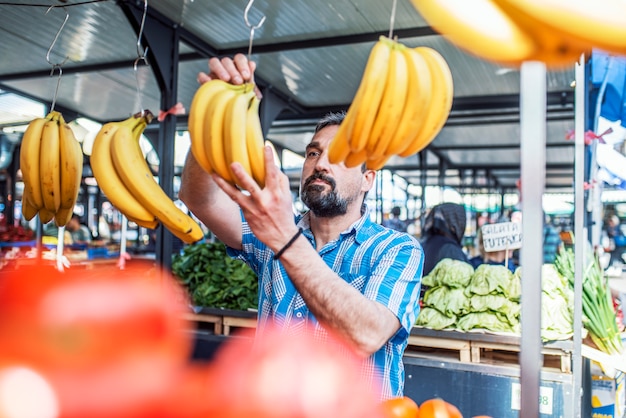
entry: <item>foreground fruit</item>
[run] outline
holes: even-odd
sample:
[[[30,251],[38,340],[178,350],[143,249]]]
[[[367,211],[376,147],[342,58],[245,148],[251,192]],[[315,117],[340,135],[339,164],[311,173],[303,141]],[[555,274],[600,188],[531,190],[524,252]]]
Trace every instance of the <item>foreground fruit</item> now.
[[[46,397],[52,396],[54,402],[48,402],[60,411],[59,415],[36,415],[69,418],[139,417],[140,412],[169,391],[171,382],[187,362],[191,351],[191,338],[182,331],[183,323],[180,318],[186,307],[182,291],[171,277],[146,264],[135,262],[122,271],[114,267],[100,267],[91,271],[79,270],[61,273],[51,266],[21,268],[15,273],[4,274],[0,295],[0,368],[0,387],[5,367],[26,369],[29,376],[37,376],[38,387],[49,388]],[[34,404],[40,399],[32,398]]]
[[[264,418],[336,417],[349,418],[381,418],[378,408],[377,390],[365,383],[360,371],[360,362],[351,351],[337,341],[321,342],[311,333],[291,335],[267,326],[252,345],[254,330],[248,330],[227,341],[214,358],[213,382],[219,382],[214,385],[210,395],[204,399],[213,406],[211,416],[223,418],[247,417]]]
[[[423,402],[419,408],[419,413],[418,418],[462,418],[462,415],[456,406],[440,398],[433,398]]]
[[[381,403],[384,418],[417,418],[419,410],[418,405],[410,398],[406,396],[402,397],[398,397],[389,399]]]
[[[574,66],[582,53],[589,53],[594,48],[621,54],[626,53],[626,3],[620,0],[600,0],[593,2],[585,0],[477,0],[470,2],[459,0],[411,0],[414,6],[432,27],[454,44],[479,57],[507,65],[518,66],[525,61],[542,61],[549,67]]]

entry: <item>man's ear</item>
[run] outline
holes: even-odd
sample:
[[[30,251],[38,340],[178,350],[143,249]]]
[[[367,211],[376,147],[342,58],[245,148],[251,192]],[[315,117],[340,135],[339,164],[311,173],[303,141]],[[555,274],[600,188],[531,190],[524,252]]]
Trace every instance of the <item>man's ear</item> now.
[[[373,188],[374,183],[376,175],[376,171],[372,170],[365,170],[363,173],[363,177],[362,190],[366,192],[367,192]]]

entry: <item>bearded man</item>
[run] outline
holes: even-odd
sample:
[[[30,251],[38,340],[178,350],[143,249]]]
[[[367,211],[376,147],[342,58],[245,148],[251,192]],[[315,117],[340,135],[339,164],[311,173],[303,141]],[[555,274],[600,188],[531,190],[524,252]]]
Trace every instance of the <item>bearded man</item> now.
[[[404,387],[404,369],[402,358],[410,332],[419,311],[419,295],[424,259],[420,243],[410,235],[387,228],[372,221],[364,199],[374,183],[376,173],[363,167],[347,167],[343,164],[329,164],[328,147],[345,115],[341,113],[333,113],[321,119],[305,152],[300,189],[301,201],[310,209],[302,215],[294,213],[288,177],[275,166],[271,149],[265,148],[266,179],[263,189],[236,162],[231,165],[232,173],[247,192],[243,192],[216,175],[206,174],[189,152],[184,168],[179,196],[196,217],[227,246],[229,255],[244,260],[256,273],[259,280],[259,293],[257,337],[269,326],[279,326],[289,333],[312,332],[321,339],[331,339],[330,335],[341,337],[363,360],[363,378],[379,389],[380,399],[402,396]],[[237,85],[252,80],[255,66],[245,55],[238,54],[233,58],[209,59],[209,74],[200,73],[197,80],[201,83],[217,78]]]

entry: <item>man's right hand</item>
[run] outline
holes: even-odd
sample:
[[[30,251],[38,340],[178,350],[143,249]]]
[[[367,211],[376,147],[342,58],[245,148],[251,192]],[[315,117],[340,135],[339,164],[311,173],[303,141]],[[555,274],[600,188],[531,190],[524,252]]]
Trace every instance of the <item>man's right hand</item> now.
[[[232,58],[226,57],[220,59],[216,57],[209,59],[209,73],[199,72],[197,79],[200,84],[213,79],[219,79],[233,84],[238,85],[248,82],[254,83],[254,74],[256,67],[256,62],[248,60],[246,55],[239,53]],[[262,97],[258,86],[255,90],[258,97]]]

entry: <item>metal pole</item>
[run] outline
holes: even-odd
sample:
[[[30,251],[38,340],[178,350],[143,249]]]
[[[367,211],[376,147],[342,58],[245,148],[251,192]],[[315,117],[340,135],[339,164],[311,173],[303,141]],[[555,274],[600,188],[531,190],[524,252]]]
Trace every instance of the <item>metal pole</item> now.
[[[581,350],[582,344],[582,286],[585,255],[585,244],[587,240],[587,234],[584,223],[585,210],[584,193],[585,152],[584,145],[584,138],[586,114],[585,104],[586,94],[584,54],[575,68],[575,121],[574,198],[575,209],[574,213],[575,261],[574,297],[573,339],[572,368],[574,378],[572,395],[574,408],[574,418],[580,418],[582,415],[581,411],[583,366]]]
[[[545,184],[546,158],[545,154],[546,142],[546,99],[547,95],[546,66],[541,62],[532,61],[521,64],[520,104],[521,152],[521,191],[523,220],[522,231],[524,244],[521,250],[521,264],[523,271],[521,306],[521,330],[520,375],[521,391],[520,418],[535,418],[539,416],[540,374],[542,365],[541,318],[541,310],[536,308],[541,298],[541,272],[543,261],[543,228],[544,216],[542,208],[542,200]]]

